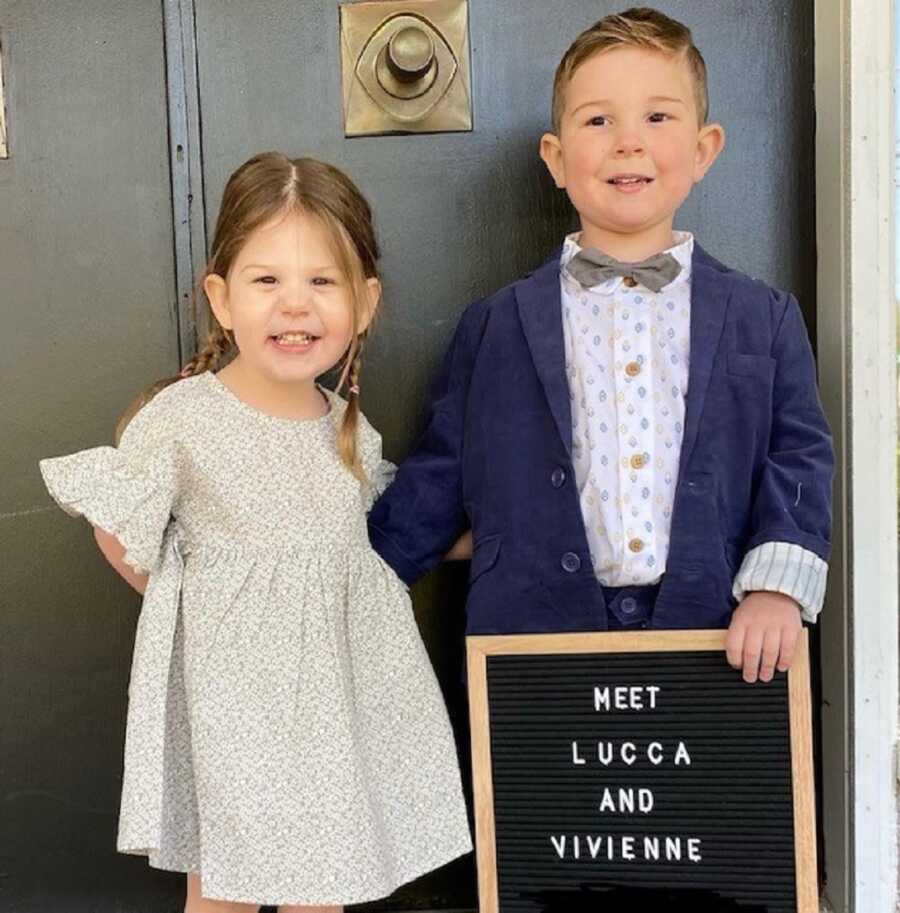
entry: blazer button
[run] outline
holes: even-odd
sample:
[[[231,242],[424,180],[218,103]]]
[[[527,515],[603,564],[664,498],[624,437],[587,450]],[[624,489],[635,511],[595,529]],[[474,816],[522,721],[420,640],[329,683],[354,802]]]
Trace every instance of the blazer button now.
[[[567,552],[562,556],[561,563],[563,569],[569,573],[576,573],[580,568],[581,564],[581,560],[578,555],[572,552]]]
[[[637,602],[635,598],[631,597],[624,597],[620,603],[620,608],[624,614],[633,614],[637,608]]]
[[[560,488],[564,483],[566,479],[566,471],[561,467],[556,467],[551,474],[551,483],[554,488]]]

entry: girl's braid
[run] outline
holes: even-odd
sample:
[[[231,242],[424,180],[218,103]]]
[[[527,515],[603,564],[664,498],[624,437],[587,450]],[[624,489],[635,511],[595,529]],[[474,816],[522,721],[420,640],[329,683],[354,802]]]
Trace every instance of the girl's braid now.
[[[185,377],[200,374],[216,368],[221,360],[229,353],[233,346],[232,338],[226,329],[217,323],[210,333],[204,346],[182,369],[181,376]]]
[[[360,412],[359,407],[359,382],[362,358],[362,337],[356,341],[344,374],[348,389],[348,399],[339,433],[339,450],[343,461],[362,482],[368,481],[360,460],[357,444],[357,431]]]

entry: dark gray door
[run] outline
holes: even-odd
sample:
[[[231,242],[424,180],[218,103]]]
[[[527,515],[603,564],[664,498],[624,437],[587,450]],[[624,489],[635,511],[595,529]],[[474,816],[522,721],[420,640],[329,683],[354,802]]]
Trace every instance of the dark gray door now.
[[[168,879],[148,870],[145,861],[117,856],[115,848],[128,677],[139,599],[105,567],[85,523],[68,519],[50,502],[36,469],[39,457],[111,442],[113,421],[137,390],[151,378],[168,374],[178,363],[162,18],[159,3],[122,4],[111,0],[56,0],[52,3],[0,1],[0,28],[11,156],[0,165],[0,466],[0,910],[18,913],[45,911],[156,911],[177,908]]]
[[[158,3],[121,5],[107,0],[29,4],[0,0],[12,160],[0,163],[0,304],[9,332],[0,335],[4,482],[0,496],[2,551],[0,806],[0,911],[180,911],[183,880],[114,853],[126,690],[137,602],[103,565],[86,529],[50,507],[35,469],[38,457],[108,441],[115,416],[136,389],[176,367],[178,348],[163,49],[163,10]],[[548,121],[551,82],[557,60],[577,31],[624,4],[583,0],[472,0],[469,11],[475,129],[469,134],[343,138],[337,4],[333,0],[196,0],[197,60],[203,150],[186,148],[187,161],[202,161],[210,233],[226,175],[253,152],[271,148],[325,158],[347,169],[372,201],[384,253],[385,307],[363,371],[363,404],[370,419],[384,433],[387,455],[399,460],[415,440],[428,381],[464,305],[541,263],[574,223],[568,205],[544,174],[535,149]],[[813,1],[682,0],[658,5],[691,25],[710,69],[712,115],[728,129],[728,149],[677,220],[715,255],[774,284],[795,290],[810,316],[814,291]],[[413,590],[416,613],[457,724],[464,761],[467,750],[461,668],[465,567],[441,569]],[[378,910],[473,908],[475,904],[474,867],[468,858],[409,886]]]

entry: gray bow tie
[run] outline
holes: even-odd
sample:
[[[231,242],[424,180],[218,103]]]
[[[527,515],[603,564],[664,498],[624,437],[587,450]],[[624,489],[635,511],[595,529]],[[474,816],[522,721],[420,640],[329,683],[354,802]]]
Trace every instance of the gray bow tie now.
[[[660,253],[637,263],[621,262],[594,248],[580,250],[569,262],[566,268],[571,276],[585,288],[590,288],[616,276],[631,277],[651,291],[658,292],[677,277],[681,270],[681,266],[675,257],[667,253]]]

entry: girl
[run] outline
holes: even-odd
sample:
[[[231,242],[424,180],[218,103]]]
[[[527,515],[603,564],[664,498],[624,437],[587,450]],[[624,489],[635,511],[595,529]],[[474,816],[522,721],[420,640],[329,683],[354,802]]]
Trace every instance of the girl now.
[[[130,419],[118,448],[101,447],[40,463],[47,487],[65,511],[88,518],[109,561],[139,589],[146,587],[132,670],[118,849],[147,856],[154,867],[189,873],[186,911],[256,910],[261,903],[293,910],[370,901],[471,849],[452,734],[437,684],[417,631],[405,587],[369,547],[364,514],[386,478],[379,437],[358,410],[361,344],[379,304],[378,255],[369,206],[347,176],[327,164],[270,153],[254,156],[231,176],[225,191],[203,287],[218,325],[207,344],[176,381],[163,387]],[[339,363],[348,401],[316,384],[316,378]]]

